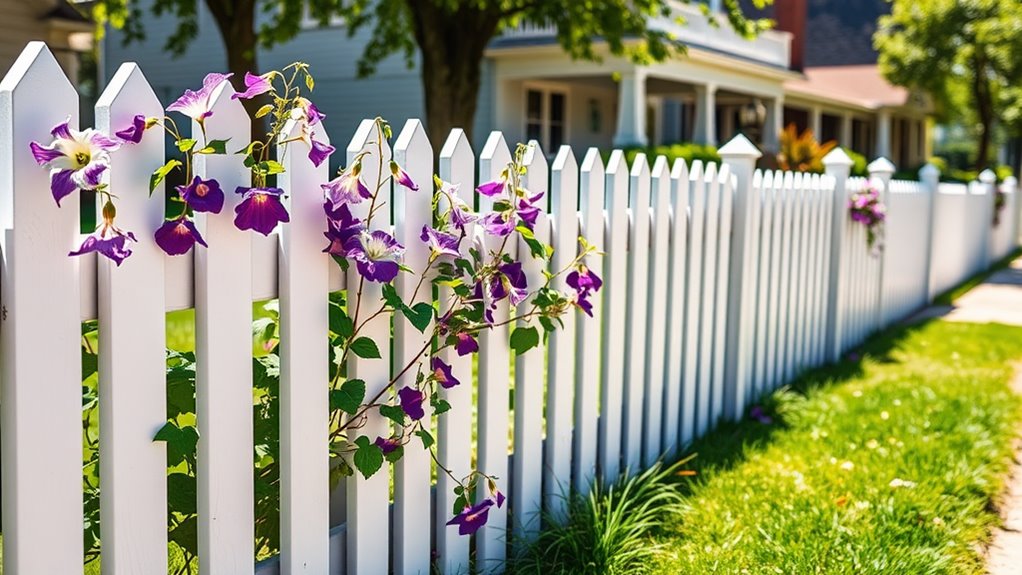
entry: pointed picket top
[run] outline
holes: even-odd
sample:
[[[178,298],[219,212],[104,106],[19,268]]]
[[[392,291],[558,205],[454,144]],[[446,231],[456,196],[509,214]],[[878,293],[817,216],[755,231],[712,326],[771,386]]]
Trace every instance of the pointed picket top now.
[[[770,170],[765,170],[767,171],[761,172],[757,171],[757,175],[760,179],[759,181],[760,185],[758,187],[764,190],[771,190],[774,185],[774,171]]]
[[[842,147],[836,147],[824,157],[822,163],[827,167],[851,166],[855,163]]]
[[[0,93],[11,93],[39,76],[45,77],[46,85],[45,89],[39,92],[40,96],[62,91],[73,93],[74,89],[72,84],[66,76],[50,50],[44,42],[38,41],[33,41],[28,43],[0,83]]]
[[[996,182],[996,175],[993,171],[988,168],[984,170],[979,174],[978,179],[981,182],[985,184],[992,184]]]
[[[891,161],[884,157],[880,157],[871,162],[867,167],[867,169],[871,175],[887,175],[892,174],[896,171],[896,167]]]
[[[677,158],[671,167],[671,178],[676,180],[688,179],[689,167],[686,161],[681,158]]]
[[[698,181],[702,179],[704,171],[704,164],[702,160],[697,159],[694,160],[689,168],[688,173],[690,181]],[[713,165],[712,163],[709,165]]]
[[[723,165],[719,166],[715,162],[710,162],[705,165],[703,172],[703,178],[707,183],[711,183],[718,179],[718,170],[723,170],[726,166]]]
[[[577,163],[571,147],[567,145],[562,145],[553,163],[553,178],[555,183],[551,187],[551,212],[555,214],[570,214],[576,212],[578,208],[578,178]]]
[[[529,190],[530,194],[545,193],[544,197],[540,201],[545,208],[551,200],[551,196],[549,188],[549,167],[546,156],[539,142],[535,140],[530,140],[524,153],[522,161],[527,170],[522,182],[524,187]]]
[[[458,128],[453,129],[444,143],[440,152],[440,156],[441,160],[447,159],[462,158],[472,154],[472,149],[463,129]]]
[[[654,206],[657,211],[666,210],[670,204],[670,187],[671,171],[669,163],[665,156],[661,155],[655,159],[652,171],[652,177],[655,182],[653,186],[654,196],[652,200]]]
[[[417,119],[408,119],[394,143],[393,158],[410,176],[415,184],[420,187],[418,191],[410,190],[395,182],[394,188],[395,216],[405,215],[408,206],[412,206],[412,210],[423,209],[428,212],[431,208],[432,195],[429,191],[433,189],[432,178],[432,162],[433,150],[421,121]],[[419,235],[419,230],[412,230],[414,237],[405,239],[410,243],[405,243],[406,249],[416,250],[410,246]],[[421,254],[428,254],[425,244],[421,245]],[[428,157],[428,167],[421,160]],[[410,198],[408,194],[416,194]]]
[[[480,168],[479,177],[479,182],[486,182],[498,179],[501,173],[511,161],[512,157],[505,140],[503,133],[498,131],[493,131],[488,138],[479,157]],[[493,199],[485,196],[479,196],[479,203],[480,211],[484,212],[490,210],[493,204]]]
[[[459,186],[457,196],[469,206],[473,205],[475,173],[475,155],[470,143],[462,129],[456,128],[450,133],[441,150],[439,160],[439,176],[450,183]]]
[[[735,158],[752,158],[759,159],[763,154],[744,134],[738,134],[722,147],[718,149],[718,155],[725,160],[730,157]]]
[[[650,170],[647,154],[640,152],[634,158],[629,174],[634,178],[639,177],[645,177],[649,176]]]

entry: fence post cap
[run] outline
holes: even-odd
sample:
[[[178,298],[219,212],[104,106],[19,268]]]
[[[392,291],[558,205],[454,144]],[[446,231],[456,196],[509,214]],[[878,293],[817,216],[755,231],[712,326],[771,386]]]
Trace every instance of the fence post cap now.
[[[995,183],[996,179],[996,175],[993,171],[989,169],[985,169],[980,173],[978,177],[979,181],[985,184],[991,184]]]
[[[935,164],[927,162],[918,172],[921,178],[939,178],[941,172],[939,168]]]
[[[868,165],[867,168],[870,174],[885,175],[893,174],[896,170],[895,166],[891,161],[884,157],[879,157]]]
[[[849,167],[855,163],[841,147],[837,147],[823,157],[822,161],[825,167]]]
[[[722,159],[733,158],[748,158],[759,159],[763,154],[744,134],[738,134],[723,146],[718,149],[718,154]]]

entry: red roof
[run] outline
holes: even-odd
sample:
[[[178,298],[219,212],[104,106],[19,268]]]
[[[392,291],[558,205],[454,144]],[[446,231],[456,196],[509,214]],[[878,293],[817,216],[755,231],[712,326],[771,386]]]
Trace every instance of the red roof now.
[[[877,65],[853,65],[843,66],[811,67],[804,70],[805,79],[791,80],[785,83],[785,90],[792,95],[831,100],[872,109],[901,106],[905,105],[909,98],[909,91],[902,87],[892,85],[882,76]]]

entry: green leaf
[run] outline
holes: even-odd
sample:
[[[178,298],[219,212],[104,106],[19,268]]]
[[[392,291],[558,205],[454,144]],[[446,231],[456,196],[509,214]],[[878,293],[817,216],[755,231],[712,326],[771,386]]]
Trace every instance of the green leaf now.
[[[162,182],[171,171],[178,167],[183,165],[178,159],[172,159],[152,173],[150,178],[149,189],[150,196],[154,192],[155,188]]]
[[[406,306],[402,307],[402,312],[408,320],[420,333],[424,333],[433,318],[434,310],[431,304],[424,302],[419,302],[410,308]]]
[[[445,413],[451,409],[451,405],[446,400],[442,399],[437,399],[431,402],[431,406],[433,407],[433,415],[439,415]]]
[[[423,449],[429,449],[435,442],[433,437],[427,430],[421,429],[414,432],[414,434],[420,438],[423,444]]]
[[[510,347],[518,354],[522,354],[539,344],[539,335],[538,331],[535,327],[529,326],[527,327],[517,327],[512,334],[510,338]]]
[[[345,339],[349,338],[353,335],[354,329],[353,321],[348,316],[343,308],[339,305],[331,303],[329,307],[329,328],[332,332]]]
[[[331,408],[335,407],[347,413],[356,414],[365,398],[366,389],[366,385],[364,381],[360,379],[351,379],[344,382],[340,389],[331,391]]]
[[[381,448],[371,443],[367,436],[359,436],[355,442],[357,449],[353,457],[353,462],[357,470],[367,479],[377,472],[382,466],[384,459]]]
[[[211,140],[201,149],[195,152],[198,154],[226,154],[226,145],[229,140]]]
[[[382,295],[387,305],[397,310],[403,309],[406,305],[398,294],[393,285],[387,284],[382,285]]]
[[[192,555],[198,554],[197,537],[197,517],[194,515],[189,515],[172,529],[169,534],[169,540],[177,545],[183,550]]]
[[[403,446],[399,446],[389,453],[385,454],[385,458],[389,463],[394,463],[401,459],[403,455]]]
[[[183,473],[172,473],[167,476],[167,489],[168,505],[170,510],[187,515],[197,513],[196,502],[197,492],[195,476]]]
[[[184,138],[176,142],[176,145],[180,152],[187,153],[193,149],[197,142],[195,139],[189,138]]]
[[[268,175],[283,173],[285,172],[283,165],[276,161],[268,160],[269,161],[264,161],[257,164],[257,170],[261,173]]]
[[[380,405],[379,411],[381,415],[393,421],[399,425],[404,425],[406,416],[405,412],[399,406],[389,405]]]
[[[371,339],[367,337],[360,337],[351,342],[350,347],[351,351],[359,357],[366,359],[380,359],[381,355],[377,344]]]
[[[315,82],[312,76],[306,72],[305,77],[305,83],[308,90],[313,91],[314,89]]]
[[[259,108],[255,114],[255,118],[261,118],[265,116],[271,112],[274,108],[273,104],[267,104]]]

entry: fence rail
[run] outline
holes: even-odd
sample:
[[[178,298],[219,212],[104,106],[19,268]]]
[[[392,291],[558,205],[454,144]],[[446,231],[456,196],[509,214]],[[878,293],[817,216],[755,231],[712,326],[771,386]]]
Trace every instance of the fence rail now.
[[[433,482],[429,454],[410,443],[401,462],[369,479],[349,478],[331,493],[328,480],[327,293],[345,288],[346,278],[320,250],[324,228],[318,184],[328,178],[326,169],[295,161],[278,183],[288,195],[293,222],[266,238],[236,231],[228,214],[199,216],[198,224],[211,247],[180,257],[165,257],[148,239],[163,219],[163,190],[147,197],[148,173],[164,162],[164,141],[155,138],[116,157],[109,188],[121,198],[118,218],[141,237],[135,255],[120,268],[93,256],[65,257],[79,239],[76,196],[58,210],[50,199],[46,174],[33,163],[27,143],[40,139],[69,113],[77,121],[77,97],[44,44],[32,43],[0,84],[0,247],[2,251],[2,415],[4,568],[10,573],[82,573],[81,388],[80,322],[99,318],[102,557],[104,574],[153,574],[167,571],[166,451],[153,437],[166,421],[165,311],[195,307],[199,440],[197,531],[201,572],[225,575],[256,573],[253,539],[251,301],[280,298],[281,547],[279,557],[258,567],[259,573],[429,573],[433,553],[443,572],[499,572],[508,553],[534,539],[542,512],[564,513],[564,494],[675,455],[722,420],[742,417],[749,403],[809,368],[837,359],[877,330],[917,310],[940,292],[1008,253],[1018,242],[1018,206],[1013,179],[1001,186],[1007,204],[994,228],[994,182],[987,177],[968,186],[940,184],[931,165],[917,182],[892,181],[889,161],[873,162],[870,179],[849,178],[850,159],[838,149],[826,158],[826,175],[754,170],[759,151],[741,136],[720,149],[722,165],[637,156],[630,167],[619,150],[604,164],[597,150],[558,149],[551,165],[537,146],[526,159],[528,188],[549,193],[550,209],[537,223],[536,236],[555,247],[553,267],[572,259],[579,232],[606,255],[589,263],[606,284],[592,317],[570,317],[548,344],[512,358],[504,329],[483,334],[476,379],[470,358],[445,356],[464,385],[444,392],[453,409],[437,417],[438,460],[456,472],[467,472],[473,460],[509,494],[510,508],[492,509],[489,523],[471,540],[445,525],[454,501],[443,473]],[[470,204],[475,183],[495,178],[511,158],[507,141],[494,131],[476,156],[464,133],[456,129],[435,156],[420,122],[410,120],[378,163],[393,155],[419,182],[429,182],[435,164]],[[162,106],[136,65],[124,65],[96,105],[100,129],[127,123],[134,114],[161,115]],[[353,359],[348,373],[367,381],[371,394],[390,378],[390,352],[400,361],[423,346],[422,335],[397,318],[382,361]],[[883,251],[870,252],[863,229],[847,217],[847,197],[869,185],[879,186],[889,210]],[[390,188],[394,231],[412,260],[427,258],[414,239],[431,216],[428,194],[410,194]],[[214,97],[221,132],[210,138],[245,137],[249,119],[226,84]],[[248,178],[238,158],[210,158],[197,170],[230,186]],[[346,145],[349,161],[367,145],[372,122],[364,122]],[[392,327],[385,317],[364,328],[384,339]],[[367,426],[387,436],[385,420],[373,419]],[[525,271],[535,281],[544,271],[532,261]]]

